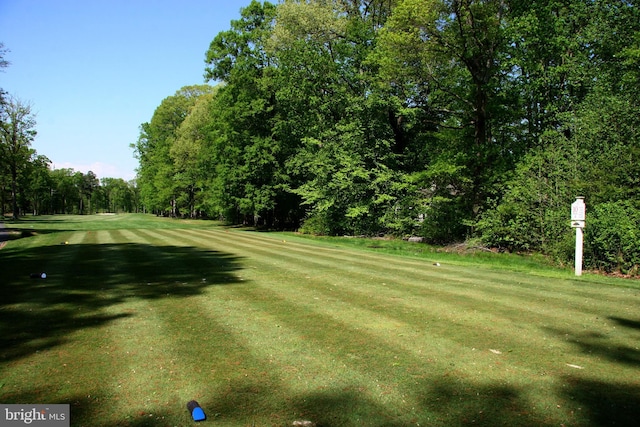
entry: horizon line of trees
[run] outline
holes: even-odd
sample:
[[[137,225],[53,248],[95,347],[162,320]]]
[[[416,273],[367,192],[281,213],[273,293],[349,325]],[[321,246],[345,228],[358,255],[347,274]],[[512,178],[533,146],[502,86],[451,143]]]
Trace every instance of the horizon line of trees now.
[[[149,122],[141,124],[139,140],[132,146],[139,160],[138,181],[141,199],[149,211],[176,216],[218,218],[237,223],[331,235],[418,235],[435,244],[479,238],[486,246],[512,251],[541,251],[564,263],[572,258],[573,236],[569,223],[569,206],[576,196],[585,196],[588,211],[585,254],[587,267],[634,272],[640,264],[640,85],[640,13],[637,0],[285,0],[275,4],[253,0],[230,25],[230,29],[215,35],[206,53],[205,79],[218,84],[187,86],[162,101]]]
[[[26,215],[76,214],[83,215],[101,213],[136,213],[144,211],[139,199],[139,193],[134,180],[126,181],[121,178],[108,177],[99,179],[92,170],[85,173],[69,168],[51,169],[49,159],[33,151],[27,162],[20,165],[16,188],[17,188],[15,199],[11,189],[9,176],[0,173],[0,218],[10,215],[14,221]]]

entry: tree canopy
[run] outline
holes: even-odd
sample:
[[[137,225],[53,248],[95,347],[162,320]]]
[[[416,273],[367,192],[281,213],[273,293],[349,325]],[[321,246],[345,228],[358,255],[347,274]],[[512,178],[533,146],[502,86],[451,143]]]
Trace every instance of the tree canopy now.
[[[205,53],[205,84],[184,87],[161,102],[132,145],[139,162],[137,183],[140,205],[145,211],[182,217],[223,219],[229,222],[323,234],[418,236],[436,244],[475,239],[488,247],[511,251],[541,251],[564,263],[571,257],[572,233],[568,208],[576,196],[584,196],[588,207],[587,262],[600,269],[635,272],[640,264],[637,236],[640,186],[640,10],[637,0],[283,0],[276,4],[253,0],[225,30],[214,36]],[[82,203],[72,202],[83,212],[96,188],[90,176],[76,184]],[[33,173],[33,189],[46,188],[44,176]],[[103,182],[114,190],[108,194],[118,194],[116,182]],[[45,205],[43,193],[33,204]],[[47,162],[41,157],[32,167]],[[11,182],[3,173],[3,186]]]
[[[143,124],[138,149],[144,203],[153,210],[221,218],[233,223],[295,228],[310,233],[419,236],[437,244],[477,238],[486,245],[504,250],[542,251],[566,261],[572,237],[567,210],[575,195],[585,196],[596,224],[604,224],[599,216],[621,203],[630,218],[637,218],[638,201],[639,101],[640,16],[637,1],[569,0],[540,1],[498,0],[287,0],[275,4],[253,0],[230,25],[230,29],[214,37],[205,56],[205,78],[219,85],[193,103],[184,98],[163,101],[149,124]],[[640,260],[619,260],[599,267],[637,266]],[[615,241],[594,232],[590,244]]]
[[[88,213],[100,211],[142,211],[179,217],[224,219],[228,222],[322,234],[417,236],[436,244],[472,239],[501,251],[540,251],[566,263],[571,256],[573,234],[568,222],[569,206],[576,196],[585,196],[588,212],[585,254],[588,266],[637,274],[640,263],[638,229],[640,225],[640,13],[637,0],[283,0],[276,4],[252,0],[227,29],[214,36],[205,53],[204,84],[185,86],[163,100],[131,145],[140,163],[135,183],[63,169],[51,171],[49,160],[31,148],[36,122],[30,106],[0,89],[0,189],[2,213]],[[8,67],[4,45],[0,44],[0,68]]]

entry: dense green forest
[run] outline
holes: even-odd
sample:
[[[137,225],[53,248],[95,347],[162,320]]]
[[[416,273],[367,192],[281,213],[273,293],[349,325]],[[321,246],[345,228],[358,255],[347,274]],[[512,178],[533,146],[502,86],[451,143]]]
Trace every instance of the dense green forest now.
[[[80,214],[142,212],[143,208],[139,198],[139,193],[134,181],[128,182],[120,178],[99,178],[91,171],[84,173],[67,168],[50,170],[51,161],[45,156],[37,154],[35,150],[27,149],[23,146],[18,157],[21,162],[15,162],[16,177],[14,185],[10,168],[8,173],[0,174],[0,220],[5,214],[15,219],[26,214],[36,215],[55,214]]]
[[[205,84],[185,87],[163,100],[147,123],[141,124],[139,140],[131,145],[139,161],[136,202],[148,212],[179,217],[223,219],[227,222],[329,235],[362,235],[419,236],[436,245],[473,239],[488,247],[509,251],[540,251],[563,263],[572,259],[574,233],[569,224],[569,206],[576,196],[586,197],[585,262],[587,267],[636,274],[640,263],[640,13],[638,0],[288,0],[275,3],[253,1],[231,22],[228,30],[215,35],[205,55]]]
[[[216,35],[206,53],[205,77],[212,85],[185,87],[163,100],[133,146],[140,162],[138,184],[146,209],[178,216],[221,218],[231,222],[325,234],[421,236],[430,242],[441,243],[477,238],[486,246],[513,251],[542,251],[564,262],[573,256],[573,231],[569,226],[569,205],[580,194],[588,205],[587,265],[632,272],[640,262],[639,210],[640,150],[640,16],[637,1],[537,0],[309,0],[272,3],[252,1],[227,30]]]

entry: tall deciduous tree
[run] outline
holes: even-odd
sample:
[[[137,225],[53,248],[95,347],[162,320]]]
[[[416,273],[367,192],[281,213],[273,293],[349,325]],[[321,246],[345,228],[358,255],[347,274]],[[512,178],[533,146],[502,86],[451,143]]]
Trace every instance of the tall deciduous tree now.
[[[51,198],[51,213],[56,214],[56,213],[69,214],[74,213],[74,207],[79,206],[79,191],[75,184],[74,180],[75,170],[68,168],[57,169],[52,170],[50,175],[52,179]]]
[[[576,191],[613,210],[626,197],[625,209],[634,209],[638,182],[638,153],[640,10],[636,0],[285,0],[276,5],[252,1],[228,30],[217,35],[207,50],[206,78],[224,83],[215,96],[192,103],[172,98],[158,108],[151,122],[143,125],[139,143],[140,179],[148,205],[158,210],[204,210],[236,222],[275,224],[307,215],[306,228],[317,232],[370,234],[378,232],[418,233],[434,241],[454,241],[476,230],[496,244],[514,249],[538,249],[561,255],[563,248],[552,243],[566,240],[567,228],[556,224]]]
[[[14,97],[9,97],[0,106],[0,150],[2,162],[2,168],[8,175],[10,179],[13,217],[17,219],[20,213],[18,200],[19,186],[19,178],[21,173],[26,167],[31,157],[35,153],[30,148],[32,142],[36,134],[35,126],[36,124],[35,118],[31,111],[31,106]]]
[[[413,141],[423,145],[413,144],[414,153],[406,153],[422,163],[416,164],[412,178],[414,206],[424,219],[425,224],[436,223],[438,229],[451,231],[440,237],[448,239],[461,237],[461,221],[472,217],[483,208],[486,197],[493,191],[492,186],[496,176],[513,166],[514,138],[503,136],[498,119],[512,101],[503,91],[503,83],[510,70],[505,60],[507,41],[504,32],[504,23],[508,10],[503,0],[403,0],[398,2],[381,33],[374,58],[379,65],[381,82],[385,83],[397,100],[395,112],[398,130],[413,129]]]
[[[387,2],[373,1],[288,1],[279,5],[276,23],[270,42],[270,48],[278,62],[277,98],[282,111],[278,131],[289,150],[288,172],[292,191],[300,196],[308,211],[305,229],[327,233],[376,233],[385,227],[382,220],[383,214],[393,203],[394,196],[389,193],[393,183],[393,134],[388,122],[387,105],[377,94],[372,79],[373,68],[366,61],[374,43],[376,31],[388,13]]]
[[[24,180],[25,196],[33,215],[38,215],[49,211],[51,199],[51,189],[52,181],[49,168],[51,162],[45,155],[34,155],[29,163],[24,175]]]
[[[109,212],[115,213],[126,212],[135,212],[135,189],[128,183],[121,178],[103,178],[101,181],[101,188],[105,195],[104,208]]]
[[[587,94],[595,81],[592,72],[597,65],[591,62],[594,57],[594,42],[589,33],[589,26],[595,16],[595,2],[579,0],[515,0],[511,2],[511,14],[508,31],[510,42],[510,59],[513,66],[512,76],[517,84],[522,104],[521,119],[527,126],[527,132],[523,134],[531,146],[540,144],[542,134],[552,129],[561,130],[570,138],[570,130],[561,124],[567,114],[571,115]]]
[[[180,206],[185,206],[190,217],[195,218],[201,211],[205,211],[204,192],[206,187],[207,177],[206,170],[208,162],[203,152],[207,142],[207,131],[210,120],[210,106],[215,92],[210,92],[199,97],[187,116],[176,131],[176,138],[169,152],[175,171],[175,182],[180,193],[177,201]]]
[[[207,85],[196,85],[181,88],[174,96],[166,97],[155,111],[150,122],[141,125],[140,137],[133,147],[140,162],[138,172],[141,195],[148,210],[158,213],[169,213],[173,216],[178,216],[180,209],[177,201],[179,194],[178,184],[175,180],[176,170],[170,152],[177,138],[176,134],[180,126],[187,116],[199,97],[212,91],[212,87]]]
[[[567,207],[576,195],[585,196],[592,212],[601,213],[618,206],[635,216],[638,209],[638,197],[640,142],[640,103],[636,100],[638,68],[631,67],[637,34],[640,29],[640,11],[633,1],[580,1],[514,2],[510,31],[515,68],[514,81],[523,100],[522,120],[527,126],[521,138],[531,140],[531,148],[504,189],[500,203],[482,217],[478,227],[487,243],[512,249],[541,250],[567,260],[571,247],[571,233],[564,223]],[[586,236],[586,248],[601,248],[607,231],[595,226]],[[586,259],[594,266],[605,265],[610,268],[609,261],[587,252]],[[640,263],[637,258],[631,263]]]
[[[206,78],[223,81],[224,85],[214,98],[212,105],[211,143],[207,151],[209,158],[216,159],[215,171],[211,171],[212,180],[210,194],[218,211],[229,220],[269,226],[286,222],[290,216],[290,194],[285,191],[287,177],[283,172],[283,160],[286,156],[282,142],[274,133],[279,110],[275,95],[273,76],[279,71],[273,65],[273,59],[266,49],[266,42],[270,37],[277,7],[268,2],[261,3],[255,0],[241,11],[241,18],[231,22],[231,29],[217,35],[211,43],[206,56],[207,65]]]

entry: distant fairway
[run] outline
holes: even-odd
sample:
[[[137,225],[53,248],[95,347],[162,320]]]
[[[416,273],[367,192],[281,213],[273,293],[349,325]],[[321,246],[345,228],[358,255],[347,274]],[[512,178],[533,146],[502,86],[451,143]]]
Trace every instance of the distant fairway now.
[[[180,221],[137,215],[79,217],[67,216],[33,218],[6,226],[14,236],[0,252],[0,403],[71,403],[73,426],[192,426],[186,402],[196,399],[209,417],[204,426],[291,426],[295,420],[311,420],[319,426],[575,426],[636,425],[640,416],[640,283],[633,281],[525,273],[460,263],[435,265],[433,260],[348,248],[285,234],[271,234],[224,228],[208,222]],[[47,272],[46,280],[29,278],[31,273]]]

